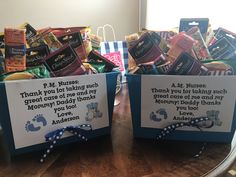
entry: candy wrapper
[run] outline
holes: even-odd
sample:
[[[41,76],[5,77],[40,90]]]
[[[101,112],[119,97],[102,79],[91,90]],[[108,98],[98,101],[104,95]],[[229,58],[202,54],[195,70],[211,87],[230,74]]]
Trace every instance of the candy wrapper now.
[[[50,33],[44,34],[43,33],[42,38],[48,46],[51,53],[52,52],[53,52],[59,49],[63,46],[61,43],[55,36],[52,32],[48,32]]]
[[[214,38],[211,40],[211,44],[213,44],[218,40],[224,37],[228,40],[229,40],[229,41],[232,45],[236,46],[236,34],[230,31],[223,28],[218,28],[215,33]]]
[[[98,50],[100,48],[100,44],[102,40],[102,38],[94,34],[89,34],[89,39],[90,37],[92,47],[93,49]]]
[[[139,38],[139,35],[136,33],[132,34],[128,36],[125,36],[125,39],[127,43],[127,47],[129,48],[133,46]],[[129,52],[128,55],[128,71],[131,71],[137,67],[137,65],[135,61],[131,55],[130,54]]]
[[[180,21],[179,32],[184,31],[186,32],[193,27],[196,26],[200,29],[200,33],[202,34],[204,41],[206,38],[206,37],[208,29],[209,23],[209,19],[207,18],[181,18]]]
[[[89,63],[83,63],[84,66],[86,70],[87,75],[88,74],[95,74],[99,73],[97,68],[96,70],[95,67],[94,67]],[[105,69],[105,65],[104,63],[104,67]]]
[[[155,61],[155,63],[160,62],[162,62],[162,58],[161,57],[163,53],[157,44],[152,38],[150,34],[147,32],[141,36],[135,43],[133,46],[128,49],[130,54],[134,59],[137,65],[140,64],[151,62]]]
[[[0,50],[1,54],[4,54],[5,52],[5,46],[4,37],[4,33],[1,33],[0,31]]]
[[[236,64],[235,59],[230,59],[226,60],[213,60],[203,61],[204,66],[208,68],[208,75],[220,76],[229,75],[235,75],[236,73]]]
[[[63,46],[53,33],[52,33],[50,28],[47,29],[43,31],[43,32],[36,35],[29,39],[28,43],[30,46],[31,47],[37,47],[41,45],[48,45],[48,47],[51,53],[52,52],[53,52],[59,49]]]
[[[48,70],[49,70],[52,77],[60,77],[65,76],[78,75],[85,74],[85,69],[81,61],[76,54],[73,49],[70,45],[67,45],[62,48],[54,52],[47,56],[44,60],[44,64]]]
[[[89,27],[85,27],[87,28],[84,28],[81,30],[80,31],[83,41],[87,56],[92,50],[92,45],[91,40],[89,35],[91,34],[91,28]]]
[[[49,50],[47,45],[42,45],[40,46],[27,49],[26,54],[26,64],[27,68],[32,67],[38,66],[43,64],[43,59],[49,54]]]
[[[3,56],[0,56],[0,74],[3,74],[5,71],[4,58]]]
[[[187,53],[182,53],[175,61],[172,65],[167,72],[168,74],[173,75],[206,75],[208,71],[208,69],[204,66],[197,60]]]
[[[132,58],[129,58],[129,63],[135,63],[128,69],[129,73],[136,74],[151,74],[190,75],[234,75],[234,69],[236,61],[236,34],[223,28],[218,28],[214,33],[209,23],[209,19],[193,18],[195,19],[181,19],[179,29],[180,33],[174,33],[166,40],[165,34],[169,31],[154,32],[156,31],[144,31],[138,36],[133,35],[127,37],[127,41],[129,48],[129,52]],[[153,71],[157,69],[157,72]]]
[[[50,74],[49,72],[44,65],[39,65],[41,66],[34,67],[26,70],[26,72],[33,74],[35,78],[50,78]]]
[[[46,33],[50,31],[51,30],[47,28],[47,29],[43,31],[43,32],[36,35],[32,37],[27,41],[30,47],[37,47],[41,45],[47,45],[45,41],[44,41],[42,37],[43,33]]]
[[[197,59],[202,60],[212,59],[211,58],[210,52],[209,52],[205,42],[202,36],[198,27],[196,26],[197,27],[193,27],[187,31],[187,34],[197,41],[193,47],[194,52],[197,58]]]
[[[108,72],[112,71],[113,68],[117,67],[119,66],[117,66],[111,61],[106,58],[96,51],[94,50],[93,50],[89,53],[88,58],[89,62],[92,63],[90,62],[100,63],[100,62],[104,64],[105,62],[105,67],[104,72]]]
[[[34,79],[43,78],[48,78],[50,77],[50,73],[49,72],[44,65],[42,65],[40,66],[28,69],[24,71],[19,71],[5,74],[1,75],[0,76],[0,81],[18,80],[20,80]]]
[[[172,38],[170,42],[171,47],[170,48],[167,53],[167,54],[172,61],[177,58],[183,52],[193,53],[192,52],[193,45],[197,42],[197,41],[192,38],[192,37],[188,35],[184,32],[182,32]]]
[[[152,40],[154,40],[154,41],[158,46],[164,53],[167,53],[169,49],[167,45],[167,42],[162,38],[161,37],[158,33],[154,32],[150,31],[152,32],[149,32],[151,36]]]
[[[79,32],[66,32],[58,34],[57,35],[58,40],[64,45],[66,44],[70,44],[71,46],[82,61],[87,61],[87,57],[85,49],[81,35],[82,34],[78,31]]]
[[[223,37],[222,37],[213,44],[208,48],[210,52],[213,59],[229,59],[233,58],[236,59],[236,48],[227,38]]]
[[[37,32],[29,23],[25,23],[21,25],[20,28],[21,29],[25,29],[26,31],[26,39],[27,41],[38,33]]]

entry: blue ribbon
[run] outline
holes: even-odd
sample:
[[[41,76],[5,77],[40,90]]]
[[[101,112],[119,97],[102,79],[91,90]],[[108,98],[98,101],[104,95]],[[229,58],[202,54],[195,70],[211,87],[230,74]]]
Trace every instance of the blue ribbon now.
[[[49,142],[50,142],[49,148],[47,148],[46,152],[43,154],[40,160],[40,162],[44,162],[49,153],[53,150],[54,147],[58,142],[66,131],[76,136],[80,139],[87,141],[86,134],[87,132],[92,131],[92,126],[88,124],[81,124],[83,125],[75,126],[68,126],[64,128],[58,129],[54,131],[50,132],[45,135],[45,140]]]
[[[179,122],[171,124],[163,128],[159,134],[157,136],[157,140],[163,139],[164,138],[168,135],[173,134],[176,129],[182,127],[195,127],[199,129],[201,131],[203,130],[200,128],[210,128],[214,126],[214,123],[210,118],[206,117],[197,117],[199,118],[195,118],[188,122]],[[205,123],[208,121],[210,121],[210,124],[208,125]]]
[[[202,132],[202,128],[210,128],[214,126],[214,121],[211,119],[207,117],[197,117],[199,118],[195,118],[188,122],[180,122],[174,123],[163,128],[159,134],[157,136],[157,140],[159,140],[164,138],[168,135],[173,134],[173,133],[177,128],[184,127],[194,127],[198,129]],[[202,153],[205,148],[206,144],[207,143],[203,143],[202,147],[201,148],[198,153],[194,155],[194,158],[198,158]],[[206,123],[208,122],[209,124]]]

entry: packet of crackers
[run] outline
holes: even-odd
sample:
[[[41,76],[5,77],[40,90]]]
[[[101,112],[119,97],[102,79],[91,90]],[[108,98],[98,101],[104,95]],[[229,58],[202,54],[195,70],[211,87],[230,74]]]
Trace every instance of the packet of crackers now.
[[[26,41],[25,30],[19,29],[9,28],[5,28],[4,32],[5,48],[5,68],[6,72],[22,71],[26,69]]]

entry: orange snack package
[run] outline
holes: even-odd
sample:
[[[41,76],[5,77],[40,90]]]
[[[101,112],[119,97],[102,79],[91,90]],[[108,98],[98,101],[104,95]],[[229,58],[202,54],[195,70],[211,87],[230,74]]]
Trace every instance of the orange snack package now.
[[[21,71],[26,69],[26,41],[25,30],[19,29],[7,28],[6,27],[4,31],[5,49],[5,66],[6,72],[8,72]]]

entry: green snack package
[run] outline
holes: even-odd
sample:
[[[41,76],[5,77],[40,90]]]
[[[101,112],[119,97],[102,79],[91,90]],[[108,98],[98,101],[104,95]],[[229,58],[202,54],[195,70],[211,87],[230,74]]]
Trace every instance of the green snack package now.
[[[0,75],[0,81],[16,80],[29,79],[47,78],[51,77],[50,76],[48,71],[44,65],[40,66],[28,69],[24,71],[20,71],[14,72],[9,73]]]
[[[26,72],[28,72],[34,75],[35,75],[36,78],[48,78],[50,77],[50,73],[49,72],[44,65],[40,65],[42,66],[39,66],[32,68],[26,70]]]
[[[202,61],[202,64],[208,68],[208,75],[220,76],[227,75],[236,75],[236,60],[234,59],[228,59],[226,60],[222,59],[220,60],[210,60]]]
[[[92,67],[96,69],[98,73],[104,73],[105,72],[105,68],[106,66],[105,62],[88,62]]]

